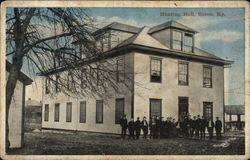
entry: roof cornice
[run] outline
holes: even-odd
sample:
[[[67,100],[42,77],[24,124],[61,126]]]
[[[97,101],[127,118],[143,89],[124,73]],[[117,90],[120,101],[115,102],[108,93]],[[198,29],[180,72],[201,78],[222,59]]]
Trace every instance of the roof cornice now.
[[[60,72],[66,71],[66,70],[75,68],[96,62],[98,61],[107,59],[135,51],[142,53],[151,55],[155,55],[164,57],[168,57],[190,61],[192,61],[209,64],[220,65],[218,66],[230,65],[234,62],[232,61],[231,61],[220,59],[206,57],[197,55],[193,55],[176,51],[174,51],[162,49],[150,47],[137,44],[130,44],[115,48],[114,48],[108,51],[104,52],[97,57],[91,58],[87,58],[82,60],[77,63],[75,63],[70,66],[63,66],[43,73],[39,73],[38,75],[43,76],[54,74]]]

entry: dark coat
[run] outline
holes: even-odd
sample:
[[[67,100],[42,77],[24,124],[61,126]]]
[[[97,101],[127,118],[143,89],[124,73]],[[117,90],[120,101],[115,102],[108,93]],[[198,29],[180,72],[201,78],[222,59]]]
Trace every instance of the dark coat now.
[[[222,122],[220,120],[216,120],[215,125],[215,129],[217,130],[221,130],[222,128]]]
[[[201,129],[202,123],[201,124],[202,121],[199,117],[196,121],[197,129]]]
[[[161,121],[156,119],[156,130],[159,131],[160,131],[161,127]]]
[[[211,128],[214,128],[214,122],[212,120],[212,125],[211,126],[213,127],[210,127]],[[207,121],[207,127],[209,128],[209,124],[210,121]]]
[[[129,121],[128,125],[128,129],[131,131],[134,131],[135,129],[135,122],[133,121]]]
[[[201,119],[201,129],[205,130],[205,129],[207,125],[207,120],[205,119]]]
[[[191,120],[191,128],[196,129],[197,129],[197,120]]]
[[[136,120],[135,123],[135,129],[136,131],[140,131],[141,127],[141,121],[140,120]]]
[[[141,124],[142,129],[147,129],[148,127],[148,122],[146,120],[143,120],[142,119]],[[146,125],[144,127],[144,121],[145,121]]]
[[[127,123],[128,123],[126,118],[124,119],[125,118],[121,118],[120,121],[120,126],[123,128],[127,128]]]

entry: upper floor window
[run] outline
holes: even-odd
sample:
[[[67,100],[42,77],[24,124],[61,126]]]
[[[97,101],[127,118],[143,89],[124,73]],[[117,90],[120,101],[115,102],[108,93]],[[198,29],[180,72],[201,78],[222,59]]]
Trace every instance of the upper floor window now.
[[[193,52],[193,36],[191,34],[185,33],[184,36],[184,38],[183,51],[188,52]]]
[[[117,60],[117,82],[123,82],[125,79],[125,61],[124,57],[119,57]]]
[[[48,94],[50,93],[50,81],[47,77],[45,80],[45,93]]]
[[[161,82],[161,74],[162,66],[161,66],[162,64],[161,59],[155,58],[151,58],[150,65],[151,65],[150,72],[150,78],[151,82]]]
[[[178,67],[178,84],[181,85],[188,85],[188,63],[186,62],[179,62]]]
[[[203,66],[203,87],[208,88],[212,88],[212,67],[210,66]]]
[[[182,32],[177,31],[173,31],[173,49],[180,50],[182,50]]]
[[[59,82],[60,76],[59,74],[54,75],[56,76],[55,84],[55,88],[56,92],[59,92],[60,90],[60,86]]]
[[[96,47],[100,50],[98,51],[104,52],[110,49],[111,47],[111,31],[108,31],[103,33],[99,35],[98,36],[96,42]]]
[[[104,82],[105,77],[104,72],[105,68],[103,64],[99,64],[101,65],[98,65],[96,71],[97,69],[96,74],[97,78],[96,76],[97,84],[98,86],[102,86]]]
[[[193,34],[183,32],[174,30],[173,32],[172,39],[172,49],[179,50],[186,52],[193,52]]]

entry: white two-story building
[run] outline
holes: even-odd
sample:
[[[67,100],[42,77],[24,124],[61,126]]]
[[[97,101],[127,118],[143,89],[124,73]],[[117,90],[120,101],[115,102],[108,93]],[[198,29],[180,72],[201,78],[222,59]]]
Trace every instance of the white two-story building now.
[[[93,97],[89,96],[78,98],[65,95],[62,92],[51,98],[44,90],[43,103],[43,110],[42,127],[45,129],[57,129],[98,132],[113,133],[120,133],[119,119],[124,113],[129,117],[141,117],[145,116],[148,118],[153,115],[167,117],[171,117],[178,119],[184,113],[188,113],[192,115],[203,115],[208,118],[212,118],[219,117],[223,122],[224,116],[224,66],[233,63],[220,58],[206,51],[195,47],[195,36],[198,32],[186,26],[174,21],[170,21],[150,28],[148,27],[138,27],[117,23],[113,23],[95,32],[97,44],[110,59],[115,59],[116,62],[124,65],[124,74],[129,73],[132,80],[129,84],[128,88],[119,93],[113,92],[108,98],[100,96]],[[117,68],[119,74],[117,84],[122,78],[120,68]]]

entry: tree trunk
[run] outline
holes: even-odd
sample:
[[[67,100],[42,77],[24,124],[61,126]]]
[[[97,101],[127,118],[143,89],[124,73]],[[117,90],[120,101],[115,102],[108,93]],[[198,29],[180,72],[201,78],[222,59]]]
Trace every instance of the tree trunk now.
[[[17,81],[18,77],[19,70],[18,69],[18,68],[13,65],[11,68],[9,73],[7,82],[6,87],[6,120],[5,118],[6,126],[6,132],[5,137],[6,147],[6,151],[8,150],[10,146],[9,137],[9,123],[8,125],[9,119],[8,120],[9,116],[9,113],[12,97],[13,96]]]

